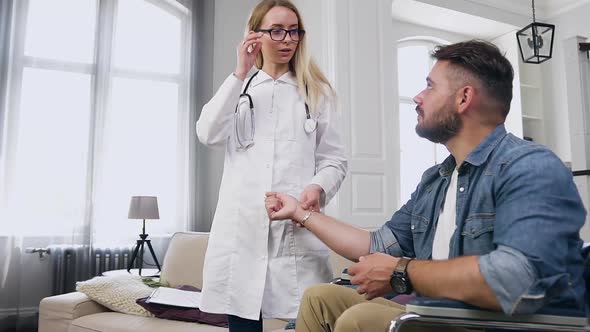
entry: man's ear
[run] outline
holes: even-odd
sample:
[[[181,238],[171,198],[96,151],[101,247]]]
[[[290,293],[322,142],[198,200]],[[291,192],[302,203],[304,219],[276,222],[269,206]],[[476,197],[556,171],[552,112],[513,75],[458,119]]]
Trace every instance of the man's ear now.
[[[471,107],[475,101],[476,93],[474,87],[470,85],[467,85],[462,87],[458,90],[456,94],[457,110],[459,114],[461,114]]]

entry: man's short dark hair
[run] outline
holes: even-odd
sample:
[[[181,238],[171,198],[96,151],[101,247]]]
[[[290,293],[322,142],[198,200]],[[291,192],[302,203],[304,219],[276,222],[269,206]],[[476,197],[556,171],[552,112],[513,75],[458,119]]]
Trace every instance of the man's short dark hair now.
[[[466,71],[479,80],[487,95],[496,102],[501,109],[504,117],[506,117],[509,111],[512,98],[512,93],[514,72],[511,64],[495,45],[486,41],[478,40],[471,40],[449,45],[443,45],[439,46],[433,51],[432,56],[438,60],[445,60],[450,62],[452,66],[455,66]]]

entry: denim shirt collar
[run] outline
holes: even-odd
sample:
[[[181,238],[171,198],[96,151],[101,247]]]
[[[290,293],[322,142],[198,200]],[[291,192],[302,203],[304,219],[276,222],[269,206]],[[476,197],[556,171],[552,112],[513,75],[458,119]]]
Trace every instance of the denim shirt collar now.
[[[464,161],[474,166],[480,166],[486,161],[491,153],[505,136],[507,133],[504,124],[500,124],[487,136],[477,145],[475,149],[468,154]],[[439,174],[442,176],[450,176],[450,175],[456,166],[455,158],[451,155],[444,160],[439,167]]]

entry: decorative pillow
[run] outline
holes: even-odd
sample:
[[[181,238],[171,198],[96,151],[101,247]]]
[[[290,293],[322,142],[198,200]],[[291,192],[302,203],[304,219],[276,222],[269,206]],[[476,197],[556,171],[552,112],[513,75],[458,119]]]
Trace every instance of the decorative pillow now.
[[[195,322],[217,326],[222,327],[228,327],[227,315],[223,314],[216,314],[203,312],[196,308],[189,308],[173,306],[155,303],[146,302],[147,297],[136,300],[138,304],[146,309],[158,318],[183,321],[188,322]],[[188,285],[177,287],[177,288],[188,291],[200,292],[200,289]]]
[[[149,296],[153,289],[143,283],[141,277],[131,276],[106,276],[104,277],[96,277],[87,281],[77,283],[76,290],[85,294],[91,299],[100,304],[114,311],[141,316],[154,317],[151,313],[135,303],[137,299]]]

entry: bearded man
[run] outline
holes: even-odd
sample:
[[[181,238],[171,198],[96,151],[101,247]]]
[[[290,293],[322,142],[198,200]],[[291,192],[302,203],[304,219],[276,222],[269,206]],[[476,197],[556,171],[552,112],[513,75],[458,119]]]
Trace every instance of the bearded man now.
[[[292,197],[281,193],[267,193],[266,208],[271,219],[291,219],[313,233],[338,254],[358,262],[348,269],[357,290],[335,285],[317,285],[305,291],[296,324],[296,331],[385,331],[393,318],[406,311],[403,306],[381,297],[393,291],[404,294],[415,292],[423,296],[457,300],[483,308],[501,311],[509,315],[533,313],[547,306],[583,309],[585,290],[583,279],[582,241],[579,235],[586,213],[570,172],[556,155],[544,146],[518,138],[506,131],[504,124],[512,98],[513,68],[494,44],[475,40],[438,47],[432,55],[437,61],[426,79],[426,88],[414,97],[418,119],[416,133],[430,141],[444,144],[451,154],[444,162],[425,171],[412,197],[378,230],[370,231],[357,228],[310,209]],[[449,331],[436,327],[435,331]]]

